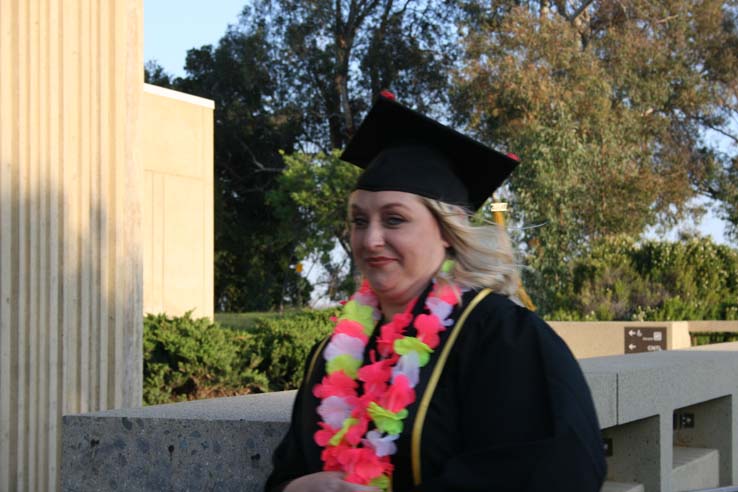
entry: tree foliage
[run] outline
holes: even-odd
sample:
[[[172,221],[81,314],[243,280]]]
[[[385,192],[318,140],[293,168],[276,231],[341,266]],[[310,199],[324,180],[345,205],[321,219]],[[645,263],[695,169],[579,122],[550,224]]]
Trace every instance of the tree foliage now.
[[[553,320],[683,320],[706,319],[738,319],[738,252],[724,245],[717,245],[705,238],[685,238],[678,242],[648,241],[639,243],[625,236],[615,236],[595,242],[591,251],[571,264],[572,281],[549,316]]]
[[[300,2],[296,0],[251,0],[215,47],[208,45],[188,51],[185,77],[173,79],[151,61],[146,68],[147,81],[215,99],[216,305],[218,310],[259,310],[306,302],[311,287],[294,267],[307,257],[324,265],[331,294],[338,295],[350,284],[351,267],[330,254],[333,250],[349,252],[343,215],[353,173],[339,162],[334,149],[342,148],[381,89],[394,90],[404,104],[464,127],[493,146],[520,154],[523,162],[502,194],[510,201],[528,266],[526,284],[544,313],[561,305],[574,279],[567,265],[589,253],[591,245],[617,234],[639,236],[648,225],[673,223],[702,213],[690,198],[701,195],[715,199],[738,240],[738,53],[737,0],[535,0],[466,0],[462,2],[371,0]]]
[[[403,101],[431,110],[444,101],[449,81],[448,73],[456,52],[452,39],[444,32],[454,9],[440,2],[374,0],[319,2],[253,0],[244,8],[238,23],[230,27],[216,47],[208,45],[188,51],[185,77],[173,80],[153,64],[147,65],[147,80],[215,100],[216,256],[216,309],[231,311],[265,309],[307,301],[310,286],[295,272],[294,265],[309,255],[326,257],[333,247],[327,237],[336,230],[332,224],[320,231],[301,213],[310,210],[304,204],[291,215],[284,212],[289,196],[266,198],[278,192],[286,157],[296,151],[329,155],[333,149],[343,147],[360,116],[380,90],[388,88],[401,92]],[[285,177],[290,183],[303,189],[307,183]],[[318,173],[308,179],[333,177]],[[338,266],[323,261],[329,270]],[[305,154],[296,158],[307,164]],[[320,168],[322,157],[314,163]]]
[[[544,311],[553,307],[572,280],[565,265],[583,253],[592,242],[616,234],[640,235],[649,224],[669,224],[701,212],[690,207],[690,198],[706,191],[705,182],[714,183],[714,196],[730,197],[728,165],[719,161],[706,131],[728,132],[737,108],[738,50],[725,50],[738,42],[735,1],[634,0],[569,2],[563,0],[532,2],[467,2],[465,59],[457,80],[456,103],[464,120],[481,137],[522,155],[522,162],[510,182],[514,216],[521,225],[544,225],[520,229],[534,274],[527,277]]]
[[[457,52],[453,37],[447,34],[455,9],[440,2],[377,0],[307,2],[295,0],[253,1],[250,8],[244,9],[239,29],[247,29],[256,23],[267,20],[270,34],[269,40],[278,52],[275,62],[285,85],[282,95],[301,106],[304,116],[303,127],[305,140],[325,151],[343,147],[354,131],[360,114],[382,90],[390,88],[401,94],[403,102],[428,110],[446,99],[449,70]]]
[[[188,51],[185,68],[188,76],[175,82],[178,89],[215,100],[215,252],[216,266],[215,287],[216,305],[219,310],[248,310],[267,309],[308,298],[305,281],[294,271],[294,246],[290,238],[273,225],[279,221],[266,202],[267,193],[274,187],[283,165],[278,149],[291,149],[301,134],[301,109],[280,97],[280,74],[272,69],[277,54],[269,42],[266,27],[257,23],[247,33],[230,29],[216,47],[206,46]]]
[[[270,196],[270,204],[275,208],[282,223],[291,224],[298,230],[304,231],[304,235],[295,253],[298,258],[308,259],[313,264],[320,265],[325,273],[324,278],[318,280],[319,287],[325,290],[329,299],[343,298],[352,291],[354,270],[351,253],[348,224],[346,217],[347,196],[359,176],[359,168],[340,160],[338,150],[327,155],[322,153],[312,155],[299,152],[285,156],[285,168],[278,181],[278,185]]]

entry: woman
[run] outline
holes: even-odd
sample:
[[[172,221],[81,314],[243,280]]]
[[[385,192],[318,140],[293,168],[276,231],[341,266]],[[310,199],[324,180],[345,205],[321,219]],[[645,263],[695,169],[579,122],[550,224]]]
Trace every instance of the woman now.
[[[365,168],[349,201],[352,250],[365,281],[344,307],[333,334],[314,349],[294,405],[290,429],[274,455],[274,469],[266,486],[266,491],[537,491],[598,492],[606,472],[598,423],[588,389],[578,365],[564,344],[539,317],[509,300],[519,284],[511,249],[504,232],[495,226],[470,227],[467,212],[477,210],[513,169],[518,162],[402,106],[386,93],[377,100],[341,158]]]

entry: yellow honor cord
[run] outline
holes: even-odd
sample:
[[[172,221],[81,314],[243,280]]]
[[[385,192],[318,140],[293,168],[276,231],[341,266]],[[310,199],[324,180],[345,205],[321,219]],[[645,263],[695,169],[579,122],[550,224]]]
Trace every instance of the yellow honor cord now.
[[[415,486],[420,485],[422,480],[421,469],[421,444],[423,427],[429,404],[439,380],[449,354],[466,320],[473,309],[492,291],[488,288],[479,292],[469,305],[467,306],[445,344],[437,362],[434,368],[422,398],[419,404],[412,432],[411,443],[411,460],[413,476],[413,481]]]

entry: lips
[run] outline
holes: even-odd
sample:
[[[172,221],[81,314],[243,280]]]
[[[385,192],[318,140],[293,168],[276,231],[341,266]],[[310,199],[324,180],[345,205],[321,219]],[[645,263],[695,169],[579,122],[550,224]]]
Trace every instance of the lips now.
[[[374,257],[366,258],[365,263],[370,267],[378,268],[389,264],[395,261],[394,258],[378,256],[379,257]]]

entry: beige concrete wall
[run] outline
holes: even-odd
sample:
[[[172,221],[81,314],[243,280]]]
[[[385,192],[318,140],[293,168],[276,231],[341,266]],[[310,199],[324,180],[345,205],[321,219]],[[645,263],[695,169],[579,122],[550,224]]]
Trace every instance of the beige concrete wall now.
[[[142,389],[141,348],[142,279],[141,214],[143,172],[137,152],[138,122],[142,83],[142,0],[0,0],[0,491],[56,490],[59,480],[61,414],[140,405]]]
[[[209,100],[145,84],[142,104],[141,131],[142,157],[144,169],[143,241],[144,247],[144,313],[166,312],[171,315],[180,315],[189,310],[194,310],[193,316],[213,316],[214,237],[213,224],[213,102]]]
[[[688,321],[690,333],[709,332],[738,332],[738,321],[734,320],[707,320],[703,321]]]
[[[625,329],[644,327],[667,327],[667,350],[687,348],[691,345],[689,333],[689,322],[680,321],[676,322],[628,322],[624,321],[602,322],[560,322],[553,321],[549,323],[552,327],[564,340],[578,359],[612,355],[621,355],[625,353]]]

